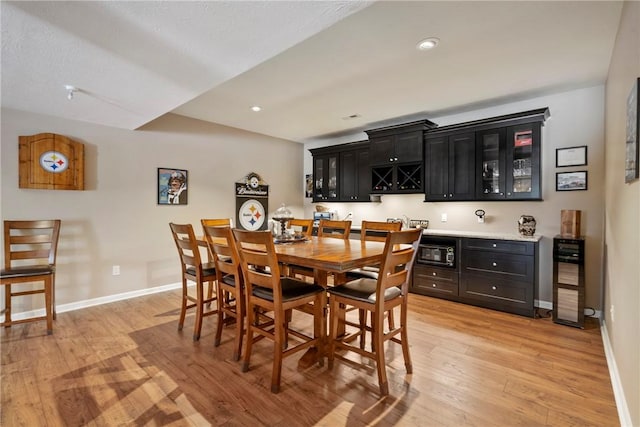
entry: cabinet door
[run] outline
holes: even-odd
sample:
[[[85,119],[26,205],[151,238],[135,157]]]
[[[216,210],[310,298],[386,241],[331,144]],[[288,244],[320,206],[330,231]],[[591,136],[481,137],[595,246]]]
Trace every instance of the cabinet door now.
[[[540,125],[537,123],[531,123],[507,128],[506,133],[506,139],[507,143],[506,152],[506,198],[511,199],[538,199],[541,197],[540,190]]]
[[[423,151],[422,147],[423,141],[423,131],[418,132],[413,132],[398,134],[395,139],[393,156],[394,162],[402,163],[411,162],[421,162]]]
[[[370,139],[370,148],[371,164],[375,165],[392,163],[394,158],[393,146],[394,140],[394,136],[387,136],[385,137],[378,137]]]
[[[338,179],[338,154],[322,156],[314,157],[314,186],[313,201],[335,201],[338,197],[337,187]]]
[[[448,179],[449,199],[460,200],[473,200],[475,196],[475,132],[469,132],[462,134],[449,136],[448,144],[449,148],[448,153]]]
[[[427,139],[425,146],[425,155],[426,181],[425,192],[427,201],[448,200],[449,193],[448,189],[449,171],[448,173],[449,162],[447,161],[449,151],[447,137],[435,137],[437,138]]]
[[[371,180],[369,170],[369,150],[351,150],[340,153],[340,182],[339,189],[341,201],[368,201],[371,188]]]
[[[477,194],[477,199],[504,199],[506,194],[505,183],[505,128],[498,128],[479,132],[476,133],[477,151],[477,175],[478,179]]]

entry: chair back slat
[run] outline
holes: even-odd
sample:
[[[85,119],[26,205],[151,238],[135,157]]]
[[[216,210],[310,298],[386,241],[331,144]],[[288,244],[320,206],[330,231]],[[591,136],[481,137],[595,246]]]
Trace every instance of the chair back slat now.
[[[202,261],[197,240],[193,228],[191,224],[181,224],[169,223],[175,243],[180,256],[183,272],[183,273],[189,268],[194,268],[196,271],[196,275],[200,275],[202,271]]]
[[[344,239],[348,239],[350,234],[351,226],[352,221],[348,220],[344,221],[322,219],[319,221],[318,234],[319,237],[328,237]]]
[[[4,223],[4,265],[5,269],[10,269],[14,266],[13,261],[20,261],[21,265],[25,265],[25,261],[34,261],[30,264],[47,264],[55,267],[61,220],[37,220],[33,221],[19,220],[6,220]]]
[[[224,274],[234,274],[241,277],[239,256],[235,240],[230,226],[214,226],[204,225],[206,220],[202,220],[203,228],[209,249],[214,261],[218,275],[218,280],[221,280]]]

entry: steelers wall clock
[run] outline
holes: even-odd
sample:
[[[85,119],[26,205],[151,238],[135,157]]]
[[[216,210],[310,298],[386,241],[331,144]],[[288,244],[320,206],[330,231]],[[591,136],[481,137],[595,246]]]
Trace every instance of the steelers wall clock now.
[[[236,200],[237,220],[238,227],[247,230],[255,231],[256,230],[267,230],[268,196],[268,187],[257,173],[252,172],[248,174],[241,180],[235,183]]]
[[[35,135],[19,137],[19,188],[62,190],[84,190],[84,145],[64,136],[51,133],[43,133]]]

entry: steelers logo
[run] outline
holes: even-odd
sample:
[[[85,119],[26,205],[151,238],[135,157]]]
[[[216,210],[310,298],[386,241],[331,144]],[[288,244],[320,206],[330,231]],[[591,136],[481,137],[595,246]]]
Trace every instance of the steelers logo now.
[[[45,171],[53,173],[60,173],[64,171],[68,168],[69,164],[67,157],[63,154],[59,152],[55,151],[47,151],[42,154],[39,161],[40,165]]]
[[[260,229],[264,222],[266,217],[263,205],[259,202],[253,199],[250,199],[243,203],[239,211],[239,221],[245,230],[255,231]]]

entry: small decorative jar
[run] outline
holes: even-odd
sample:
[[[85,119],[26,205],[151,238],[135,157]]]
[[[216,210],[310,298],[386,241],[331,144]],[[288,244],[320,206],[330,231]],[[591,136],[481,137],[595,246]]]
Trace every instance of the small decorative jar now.
[[[536,221],[534,217],[530,215],[522,215],[518,221],[518,229],[519,233],[523,236],[532,236],[535,234],[536,226]]]

